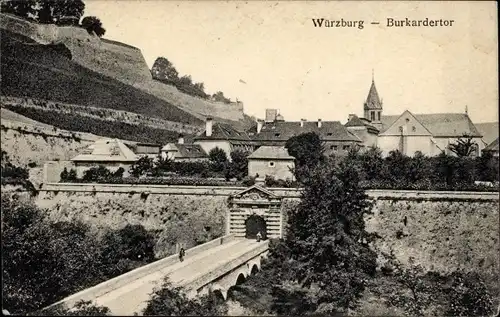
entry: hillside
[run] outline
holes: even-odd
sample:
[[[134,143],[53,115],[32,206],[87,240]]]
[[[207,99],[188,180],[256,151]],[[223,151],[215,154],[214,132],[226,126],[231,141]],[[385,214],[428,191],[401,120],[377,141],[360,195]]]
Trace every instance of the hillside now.
[[[140,50],[128,45],[90,35],[82,28],[74,27],[59,27],[52,25],[32,23],[8,14],[1,14],[0,25],[2,32],[2,96],[26,97],[128,111],[159,118],[188,124],[201,125],[206,116],[212,116],[216,120],[246,128],[250,123],[249,118],[243,114],[243,106],[239,104],[227,104],[210,101],[190,96],[179,91],[175,87],[153,80]]]
[[[104,76],[83,67],[73,62],[71,52],[64,44],[42,45],[24,36],[2,29],[1,34],[1,61],[2,77],[1,94],[5,96],[26,97],[90,106],[129,111],[152,117],[189,124],[202,124],[201,120],[178,108],[158,98],[109,77]]]

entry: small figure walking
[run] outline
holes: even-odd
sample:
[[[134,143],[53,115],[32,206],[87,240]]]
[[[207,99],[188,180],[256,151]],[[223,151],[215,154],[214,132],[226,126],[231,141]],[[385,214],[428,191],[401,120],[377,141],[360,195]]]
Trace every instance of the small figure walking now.
[[[259,231],[256,236],[257,242],[261,242],[260,241],[262,237],[261,233],[259,232],[261,231]]]
[[[183,247],[182,246],[179,252],[179,260],[182,262],[184,258],[185,254],[185,251]]]

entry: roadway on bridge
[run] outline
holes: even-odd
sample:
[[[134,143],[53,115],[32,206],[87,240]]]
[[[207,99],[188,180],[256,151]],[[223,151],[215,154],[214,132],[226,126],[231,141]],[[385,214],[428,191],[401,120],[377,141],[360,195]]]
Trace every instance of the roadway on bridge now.
[[[183,286],[199,277],[209,273],[213,271],[217,268],[239,257],[257,247],[260,244],[254,240],[244,239],[237,239],[213,248],[201,253],[190,256],[187,250],[184,262],[179,262],[161,269],[132,282],[123,287],[114,290],[95,299],[96,304],[108,307],[111,311],[113,315],[131,315],[135,312],[140,314],[149,299],[154,288],[162,285],[164,277],[168,276],[170,281],[176,286]]]

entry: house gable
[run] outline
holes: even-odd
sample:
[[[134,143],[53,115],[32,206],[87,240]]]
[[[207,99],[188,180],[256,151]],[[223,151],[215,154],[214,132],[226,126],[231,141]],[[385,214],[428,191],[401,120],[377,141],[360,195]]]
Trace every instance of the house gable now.
[[[399,136],[403,134],[409,136],[432,136],[432,133],[413,115],[410,111],[406,110],[403,114],[390,125],[383,133],[379,134],[379,136]]]

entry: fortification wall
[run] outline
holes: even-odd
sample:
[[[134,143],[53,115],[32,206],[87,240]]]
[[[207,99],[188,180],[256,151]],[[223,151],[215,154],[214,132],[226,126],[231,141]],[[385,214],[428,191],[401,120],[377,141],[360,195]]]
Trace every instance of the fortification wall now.
[[[499,273],[499,193],[434,192],[374,190],[368,192],[369,197],[374,200],[373,214],[366,217],[367,230],[378,233],[381,237],[374,245],[377,250],[385,252],[393,251],[395,256],[404,263],[408,263],[410,258],[428,270],[449,271],[458,269],[475,270],[491,276]],[[197,235],[206,233],[205,227],[210,227],[210,232],[220,234],[224,232],[226,215],[228,211],[228,196],[245,188],[230,187],[142,185],[66,184],[45,184],[37,198],[38,205],[49,210],[53,217],[60,219],[80,218],[97,224],[115,227],[119,227],[129,223],[139,223],[150,229],[164,230],[165,239],[174,239],[185,236],[193,241]],[[300,200],[300,189],[268,189],[283,198],[282,208],[285,212],[285,222],[289,212]]]
[[[71,52],[73,61],[91,70],[113,78],[142,90],[185,110],[203,120],[207,116],[235,121],[243,120],[243,104],[237,103],[228,104],[210,101],[188,95],[179,91],[175,87],[153,80],[148,66],[140,49],[123,43],[100,38],[89,34],[84,28],[33,23],[9,14],[0,14],[0,27],[30,38],[41,44],[64,44]]]

